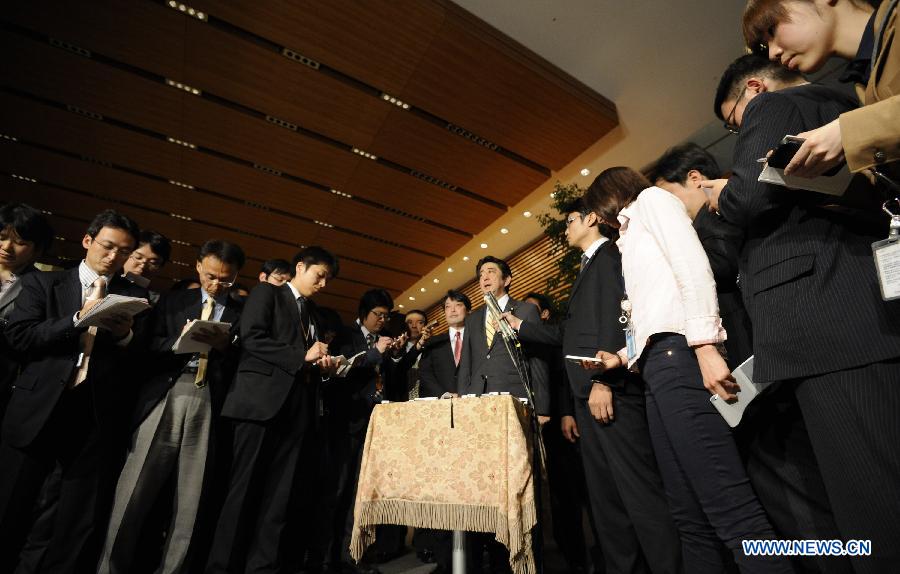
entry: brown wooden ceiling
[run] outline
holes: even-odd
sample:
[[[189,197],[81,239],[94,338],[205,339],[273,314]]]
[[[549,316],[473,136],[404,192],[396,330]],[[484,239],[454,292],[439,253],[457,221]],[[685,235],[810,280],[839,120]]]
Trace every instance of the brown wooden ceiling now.
[[[80,236],[93,213],[111,206],[175,240],[173,262],[163,270],[162,289],[170,280],[191,276],[197,247],[213,236],[237,241],[249,254],[241,280],[252,286],[260,262],[271,257],[290,258],[300,245],[322,244],[341,258],[341,275],[321,296],[321,303],[352,317],[360,293],[375,285],[399,294],[616,125],[616,111],[610,102],[447,0],[349,0],[240,2],[121,0],[70,2],[31,0],[9,4],[0,17],[3,73],[0,83],[0,162],[3,199],[26,201],[48,212],[59,236],[47,261],[72,262],[81,258]]]

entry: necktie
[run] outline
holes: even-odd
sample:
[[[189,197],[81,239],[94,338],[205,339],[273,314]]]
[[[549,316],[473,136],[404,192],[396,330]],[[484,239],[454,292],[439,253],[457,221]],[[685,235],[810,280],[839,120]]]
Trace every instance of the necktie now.
[[[493,310],[493,308],[487,305],[487,322],[485,326],[486,338],[487,343],[487,347],[490,348],[494,339],[495,331],[494,323],[499,322],[500,318]]]
[[[311,337],[310,320],[305,297],[301,296],[297,300],[298,309],[301,323],[301,327],[307,347],[309,347],[311,343]]]
[[[80,351],[79,366],[71,386],[73,388],[85,381],[88,372],[90,359],[98,330],[97,326],[90,326],[88,330],[81,334],[79,341]],[[107,288],[106,280],[102,277],[98,277],[92,284],[87,293],[85,300],[97,300],[105,297]]]
[[[198,367],[194,383],[198,387],[204,387],[206,383],[205,379],[208,362],[208,353],[201,353],[199,358]],[[215,305],[215,300],[211,297],[207,297],[207,299],[202,310],[200,319],[205,321],[211,319]]]
[[[376,338],[374,334],[370,333],[366,334],[367,347],[371,349],[374,346]]]
[[[579,274],[584,271],[585,268],[590,258],[586,255],[588,254],[583,254],[581,258],[581,266],[579,270]]]
[[[462,344],[461,339],[461,334],[458,330],[455,334],[454,349],[454,357],[455,365],[458,367],[461,359]]]

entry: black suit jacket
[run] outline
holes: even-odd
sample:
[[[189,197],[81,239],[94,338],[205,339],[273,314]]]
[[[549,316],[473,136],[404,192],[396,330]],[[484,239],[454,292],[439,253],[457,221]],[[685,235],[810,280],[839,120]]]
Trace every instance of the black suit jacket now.
[[[757,182],[760,166],[754,161],[776,147],[783,136],[816,128],[837,118],[839,114],[856,106],[854,98],[826,87],[812,84],[759,95],[748,103],[736,147],[733,173],[719,199],[720,214],[745,230],[746,240],[741,259],[742,290],[753,327],[753,342],[756,360],[753,374],[762,382],[804,377],[856,367],[900,356],[900,301],[887,303],[881,300],[871,249],[871,242],[886,237],[887,219],[875,223],[833,208],[834,198],[818,194],[801,192]],[[879,207],[875,194],[871,208],[859,214],[877,218]]]
[[[5,409],[5,395],[1,394],[11,392],[10,387],[19,373],[21,362],[16,353],[10,348],[5,335],[5,330],[15,306],[15,300],[21,292],[24,277],[29,273],[36,272],[35,267],[29,267],[21,274],[15,282],[0,295],[0,419]]]
[[[25,278],[7,329],[7,338],[12,350],[23,357],[24,368],[14,384],[13,393],[3,424],[3,438],[13,446],[24,447],[30,444],[45,426],[62,394],[73,377],[79,352],[79,337],[86,329],[73,327],[73,316],[81,307],[81,289],[78,266],[67,271],[31,273]],[[104,432],[115,433],[116,423],[124,421],[120,415],[129,413],[134,389],[131,372],[136,361],[135,351],[142,349],[144,344],[144,317],[135,317],[132,341],[125,347],[117,346],[107,331],[100,330],[95,340],[87,379],[82,385],[90,385],[96,420]],[[147,290],[116,276],[108,285],[108,293],[147,298]]]
[[[378,370],[391,367],[385,365],[390,359],[385,360],[375,347],[369,348],[360,326],[356,322],[344,327],[332,343],[331,347],[333,355],[343,355],[348,358],[365,351],[363,362],[351,369],[346,378],[334,378],[325,386],[324,398],[329,417],[333,423],[339,426],[346,426],[349,432],[365,432],[371,412],[376,402],[375,398]]]
[[[192,358],[192,354],[175,354],[170,350],[179,337],[185,324],[190,320],[199,319],[202,311],[202,293],[200,289],[191,289],[171,292],[162,297],[151,313],[149,322],[152,326],[146,366],[147,380],[142,383],[139,390],[133,421],[134,426],[139,425],[159,401],[163,399]],[[209,354],[206,379],[211,395],[214,413],[218,412],[237,363],[239,349],[232,345],[223,353],[214,349]],[[231,342],[238,332],[238,321],[244,304],[228,296],[222,315],[221,321],[232,324]]]
[[[481,394],[489,392],[507,392],[518,397],[526,397],[526,392],[514,363],[507,350],[502,336],[499,330],[495,334],[490,349],[487,345],[485,326],[486,307],[482,306],[467,317],[465,323],[465,334],[461,359],[458,371],[458,394]],[[535,403],[535,409],[538,414],[547,415],[550,411],[548,368],[540,349],[526,344],[523,348],[530,370]],[[510,297],[504,311],[512,311],[523,319],[540,322],[537,306],[516,300]]]
[[[551,345],[562,345],[563,355],[594,356],[599,349],[614,353],[625,346],[624,330],[618,320],[621,315],[621,303],[623,295],[621,256],[613,241],[606,241],[599,247],[580,272],[571,290],[565,318],[559,325],[546,325],[534,320],[523,320],[519,333],[522,340]],[[595,379],[612,387],[622,388],[627,374],[625,369],[616,369],[602,374],[585,370],[578,364],[566,360],[566,371],[573,397],[587,400]]]
[[[452,343],[448,332],[436,336],[429,340],[422,351],[422,357],[419,364],[419,378],[420,382],[419,397],[439,397],[446,392],[457,392],[457,366],[454,360]],[[462,337],[463,347],[467,332],[464,330]]]
[[[715,280],[720,316],[727,333],[726,348],[729,367],[733,369],[753,354],[751,326],[749,317],[744,306],[739,285],[739,265],[740,253],[743,242],[743,230],[717,214],[703,207],[693,220],[693,226],[709,260],[710,266]]]
[[[222,416],[237,419],[260,421],[267,421],[273,418],[282,408],[295,385],[305,385],[300,391],[314,397],[319,376],[318,369],[306,364],[307,344],[305,340],[296,299],[287,284],[276,286],[266,283],[261,283],[253,289],[245,302],[239,325],[241,351],[236,373],[227,392],[222,409]],[[314,303],[308,300],[310,321],[314,321]]]

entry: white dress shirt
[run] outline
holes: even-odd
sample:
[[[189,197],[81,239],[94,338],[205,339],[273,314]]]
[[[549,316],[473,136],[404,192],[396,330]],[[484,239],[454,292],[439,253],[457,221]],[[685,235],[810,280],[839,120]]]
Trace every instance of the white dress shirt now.
[[[589,261],[596,252],[605,242],[610,240],[606,237],[601,237],[593,242],[584,252],[584,257],[585,255]]]
[[[313,340],[317,341],[316,331],[314,322],[309,307],[306,308],[309,318],[309,323],[308,327],[309,331],[309,337]],[[302,296],[293,284],[289,280],[286,284],[292,292],[296,301]],[[308,299],[310,298],[305,298],[308,305]],[[299,305],[298,310],[299,312]]]
[[[691,346],[722,342],[727,338],[719,316],[715,283],[708,259],[682,202],[673,195],[658,187],[650,187],[641,192],[637,199],[621,211],[618,217],[620,224],[620,239],[616,242],[622,255],[622,266],[626,291],[632,307],[636,354],[629,367],[640,357],[650,337],[657,333],[671,332],[684,335]]]

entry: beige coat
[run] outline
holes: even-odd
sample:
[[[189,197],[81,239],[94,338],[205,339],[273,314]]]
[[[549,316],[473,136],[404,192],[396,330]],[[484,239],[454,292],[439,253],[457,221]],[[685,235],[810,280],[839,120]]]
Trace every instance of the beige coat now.
[[[857,85],[857,92],[864,107],[842,114],[840,118],[843,145],[848,165],[853,172],[894,162],[900,161],[900,39],[896,29],[900,7],[895,7],[885,25],[880,50],[874,62],[870,79],[866,86]],[[883,0],[875,19],[875,41],[881,35],[882,23],[889,7],[898,5],[890,0]],[[887,170],[900,177],[900,163],[895,163]]]

